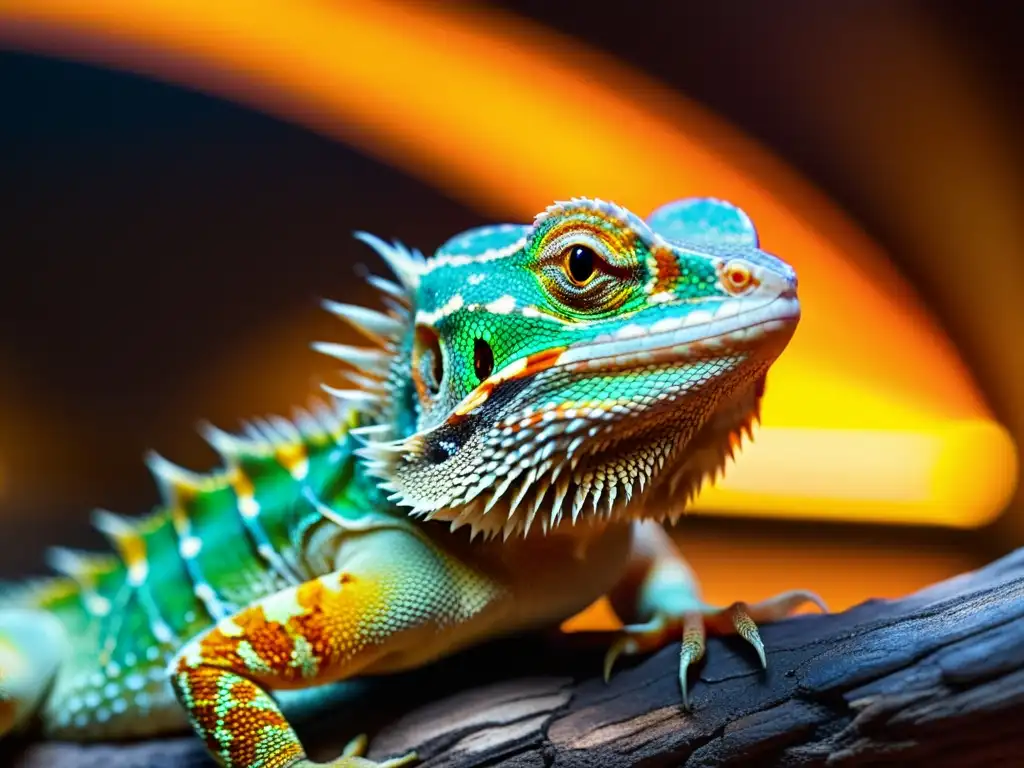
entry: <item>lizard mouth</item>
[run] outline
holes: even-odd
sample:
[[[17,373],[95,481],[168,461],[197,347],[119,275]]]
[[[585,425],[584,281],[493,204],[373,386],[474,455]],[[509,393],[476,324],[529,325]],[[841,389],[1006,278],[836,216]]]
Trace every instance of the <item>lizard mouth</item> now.
[[[666,318],[648,326],[628,326],[603,338],[566,348],[558,357],[556,366],[570,365],[577,370],[606,371],[610,368],[625,368],[706,357],[711,354],[725,354],[747,348],[766,338],[784,331],[793,332],[800,317],[800,304],[795,295],[787,293],[754,307],[744,308],[744,301],[725,301],[714,313],[697,310],[677,318]]]
[[[800,304],[794,292],[786,292],[767,302],[750,307],[748,301],[739,300],[725,301],[714,312],[695,310],[679,317],[665,318],[647,326],[626,326],[602,338],[575,345],[553,348],[513,362],[484,381],[457,406],[447,419],[449,424],[457,423],[479,408],[507,382],[526,379],[545,371],[561,368],[579,372],[606,373],[651,365],[679,363],[740,352],[753,346],[763,345],[769,337],[775,336],[779,341],[766,348],[775,354],[780,353],[795,329],[800,316]]]

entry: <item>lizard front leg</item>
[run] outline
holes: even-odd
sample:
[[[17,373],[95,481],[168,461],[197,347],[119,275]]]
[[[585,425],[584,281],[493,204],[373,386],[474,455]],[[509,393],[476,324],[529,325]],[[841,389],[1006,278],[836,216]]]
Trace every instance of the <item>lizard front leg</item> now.
[[[357,535],[342,545],[335,572],[275,594],[244,609],[194,639],[182,649],[170,667],[172,684],[198,735],[204,739],[212,756],[227,768],[294,768],[312,766],[299,740],[268,691],[314,686],[367,673],[392,671],[421,662],[448,645],[452,634],[467,626],[491,604],[496,593],[490,582],[415,534],[402,529],[385,529]],[[328,764],[337,768],[396,768],[417,759],[413,753],[377,764],[358,756],[362,741],[356,738],[343,756]]]
[[[607,680],[616,659],[620,654],[632,655],[656,650],[672,640],[681,638],[679,675],[684,707],[689,708],[687,671],[704,656],[706,632],[724,634],[736,632],[753,646],[762,665],[766,666],[765,650],[757,628],[757,623],[781,620],[806,603],[813,603],[823,611],[828,611],[820,597],[808,591],[798,590],[781,593],[751,606],[739,601],[723,609],[703,603],[695,576],[683,557],[660,524],[648,521],[634,523],[633,551],[625,574],[609,595],[612,606],[625,625],[606,655],[604,673]]]

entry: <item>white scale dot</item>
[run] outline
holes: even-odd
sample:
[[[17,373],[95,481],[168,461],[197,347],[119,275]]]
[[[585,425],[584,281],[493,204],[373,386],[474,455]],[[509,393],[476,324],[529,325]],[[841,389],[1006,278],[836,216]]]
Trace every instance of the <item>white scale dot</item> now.
[[[144,687],[145,683],[144,677],[134,672],[125,679],[125,685],[129,690],[138,691]]]
[[[188,536],[183,538],[180,544],[180,553],[183,558],[188,559],[196,557],[202,549],[202,540],[195,536]]]
[[[173,638],[173,634],[167,624],[161,621],[153,624],[152,628],[155,639],[162,643],[170,643]],[[152,647],[147,650],[155,650]]]
[[[195,586],[194,591],[197,597],[204,601],[212,601],[215,597],[214,592],[208,583],[200,583]]]

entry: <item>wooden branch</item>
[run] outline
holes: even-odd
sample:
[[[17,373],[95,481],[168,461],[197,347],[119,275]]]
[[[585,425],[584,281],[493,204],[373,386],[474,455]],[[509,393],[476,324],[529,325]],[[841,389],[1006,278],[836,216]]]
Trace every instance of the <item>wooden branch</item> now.
[[[592,675],[600,666],[600,649],[577,635],[551,645],[533,637],[513,639],[477,649],[421,671],[365,683],[355,702],[343,703],[302,732],[318,760],[332,757],[350,736],[366,728],[375,733],[370,756],[380,758],[417,748],[425,766],[662,766],[757,765],[848,766],[889,764],[942,766],[1015,764],[1024,749],[1024,548],[976,572],[963,575],[897,601],[870,601],[841,614],[805,616],[761,628],[769,659],[768,673],[761,672],[750,649],[734,638],[712,639],[706,662],[693,685],[694,713],[682,713],[676,674],[678,651],[670,647],[635,665],[623,664],[608,686]],[[158,768],[210,766],[197,739],[184,737],[119,746],[32,745],[0,763],[26,768]]]

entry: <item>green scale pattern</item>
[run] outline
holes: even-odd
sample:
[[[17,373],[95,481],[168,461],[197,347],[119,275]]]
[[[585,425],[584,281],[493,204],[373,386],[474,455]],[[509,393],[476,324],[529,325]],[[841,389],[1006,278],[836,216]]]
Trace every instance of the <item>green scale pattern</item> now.
[[[167,665],[184,642],[248,603],[326,571],[330,560],[307,548],[317,529],[336,524],[322,515],[324,504],[334,517],[360,518],[366,509],[387,509],[371,484],[360,482],[355,474],[353,450],[358,444],[338,414],[323,410],[318,421],[304,417],[302,430],[278,421],[249,429],[249,436],[216,442],[226,467],[207,475],[191,475],[158,459],[151,462],[165,500],[149,517],[123,522],[129,537],[137,535],[144,548],[145,579],[133,581],[126,559],[110,555],[57,555],[54,563],[69,575],[33,585],[34,604],[51,611],[65,626],[73,644],[42,713],[44,728],[49,736],[69,738],[86,731],[90,737],[137,735],[186,726],[186,719],[168,684]],[[240,496],[231,482],[239,473],[250,483],[259,514],[247,520],[240,509]],[[281,449],[305,457],[308,468],[299,482],[281,459]],[[176,528],[174,518],[187,520],[187,535]],[[113,536],[115,549],[125,539]]]

